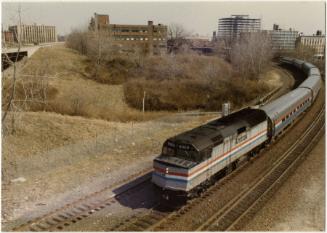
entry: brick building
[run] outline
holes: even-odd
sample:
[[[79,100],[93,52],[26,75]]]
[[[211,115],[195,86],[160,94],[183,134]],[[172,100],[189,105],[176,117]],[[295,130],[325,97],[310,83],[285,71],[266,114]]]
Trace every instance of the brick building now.
[[[121,48],[122,51],[131,51],[137,48],[141,49],[150,54],[155,54],[157,55],[166,53],[167,49],[167,26],[159,24],[155,26],[152,21],[148,21],[148,25],[136,25],[114,24],[110,24],[109,15],[101,15],[95,13],[91,20],[89,27],[89,30],[94,31],[100,30],[109,32],[109,35],[112,40],[111,41],[114,46]]]
[[[8,43],[10,44],[14,43],[14,36],[12,32],[10,31],[2,31],[2,39],[4,43]]]
[[[21,25],[20,27],[16,25],[12,26],[9,26],[9,31],[13,33],[14,41],[18,43],[19,37],[20,39],[22,44],[36,44],[43,43],[56,42],[57,40],[56,30],[55,26],[51,26],[39,25],[33,24],[35,25]]]

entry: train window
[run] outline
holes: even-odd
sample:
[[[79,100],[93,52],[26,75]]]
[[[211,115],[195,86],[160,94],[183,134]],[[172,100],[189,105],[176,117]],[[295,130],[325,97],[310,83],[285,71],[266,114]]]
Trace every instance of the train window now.
[[[172,142],[168,141],[167,145],[168,143],[168,147],[170,147],[174,148],[175,146],[176,145]]]
[[[246,127],[245,126],[238,129],[237,130],[237,134],[240,134],[246,131]]]
[[[175,150],[172,148],[165,146],[164,145],[162,152],[162,154],[169,156],[174,156],[175,154]]]

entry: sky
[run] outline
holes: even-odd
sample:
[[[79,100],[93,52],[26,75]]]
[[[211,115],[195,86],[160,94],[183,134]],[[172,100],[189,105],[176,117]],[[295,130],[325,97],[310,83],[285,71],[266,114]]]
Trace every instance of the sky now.
[[[167,25],[174,23],[182,24],[190,33],[206,36],[212,36],[212,32],[218,29],[218,19],[224,17],[228,17],[233,14],[247,14],[254,18],[261,18],[262,22],[262,29],[271,29],[274,23],[278,24],[282,29],[287,29],[292,28],[307,35],[313,35],[317,30],[321,30],[325,33],[325,1],[308,1],[304,2],[294,1],[289,2],[281,1],[257,1],[253,2],[247,1],[235,2],[237,1],[197,2],[134,2],[92,2],[88,1],[78,2],[68,2],[63,0],[55,2],[2,2],[2,25],[6,30],[9,25],[16,24],[18,21],[17,12],[19,4],[21,8],[21,13],[22,23],[27,24],[32,24],[32,23],[56,26],[58,34],[64,35],[69,33],[73,29],[86,27],[90,19],[95,12],[99,14],[109,14],[110,23],[117,24],[147,24],[147,20],[153,20],[155,25],[159,23]]]

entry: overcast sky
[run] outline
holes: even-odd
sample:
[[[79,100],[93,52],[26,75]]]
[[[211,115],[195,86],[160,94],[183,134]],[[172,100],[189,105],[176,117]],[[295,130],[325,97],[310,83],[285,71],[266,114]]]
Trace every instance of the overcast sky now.
[[[211,36],[213,31],[217,30],[219,18],[230,16],[232,14],[248,14],[253,17],[262,19],[262,29],[272,29],[272,25],[275,23],[279,24],[281,28],[286,29],[293,28],[298,31],[310,35],[316,32],[317,28],[325,32],[325,1],[291,2],[248,2],[244,1],[240,2],[225,2],[221,1],[217,2],[69,2],[60,1],[56,2],[2,2],[2,25],[6,29],[8,25],[17,23],[17,13],[18,5],[21,4],[22,18],[22,22],[26,24],[34,23],[48,25],[56,25],[58,34],[64,34],[69,33],[71,29],[86,26],[94,12],[101,14],[108,14],[110,18],[110,23],[117,24],[147,24],[147,20],[153,20],[155,24],[161,23],[168,25],[171,23],[177,23],[181,24],[190,31],[205,36]]]

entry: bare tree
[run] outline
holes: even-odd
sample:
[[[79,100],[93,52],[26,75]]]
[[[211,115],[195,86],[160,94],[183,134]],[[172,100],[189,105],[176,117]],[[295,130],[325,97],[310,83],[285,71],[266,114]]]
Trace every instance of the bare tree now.
[[[85,30],[77,29],[73,29],[73,30],[68,36],[66,40],[66,46],[69,48],[76,50],[80,53],[84,55],[88,54],[87,53],[87,45],[88,37],[87,33],[89,33]]]
[[[240,40],[233,45],[231,52],[231,62],[234,68],[244,77],[252,78],[256,79],[261,72],[268,66],[272,57],[272,51],[271,40],[270,36],[264,33],[248,33],[241,36]]]
[[[88,57],[94,65],[93,68],[95,79],[99,79],[99,71],[101,67],[106,61],[110,60],[112,54],[115,49],[113,47],[111,42],[110,31],[107,29],[96,30],[78,29],[74,29],[68,36],[66,42],[66,46],[75,50],[84,55],[88,56]]]
[[[190,31],[189,33],[181,24],[173,23],[168,26],[168,40],[167,42],[170,52],[179,50],[182,46],[186,44],[186,37],[190,35]]]
[[[99,71],[100,67],[105,64],[104,63],[104,62],[110,60],[111,54],[111,40],[110,35],[108,30],[97,30],[94,32],[89,32],[88,36],[87,45],[87,53],[88,57],[92,60],[95,66],[94,67],[94,73],[95,79],[98,79]]]
[[[17,69],[17,66],[16,66],[18,59],[20,55],[21,47],[21,33],[17,34],[18,30],[13,32],[16,33],[17,43],[17,50],[15,59],[13,62],[7,55],[7,59],[9,63],[13,66],[13,72],[11,84],[9,89],[10,91],[9,97],[5,104],[7,106],[3,106],[2,125],[4,125],[7,116],[9,111],[14,112],[15,108],[14,104],[14,100],[16,92]],[[21,6],[19,6],[18,9],[18,26],[20,30],[22,24],[21,19]],[[12,120],[12,133],[14,133],[15,129],[14,125],[15,123],[15,117],[13,113]]]
[[[168,30],[168,39],[178,39],[187,37],[189,34],[183,26],[183,25],[175,23],[173,23],[169,25]]]

